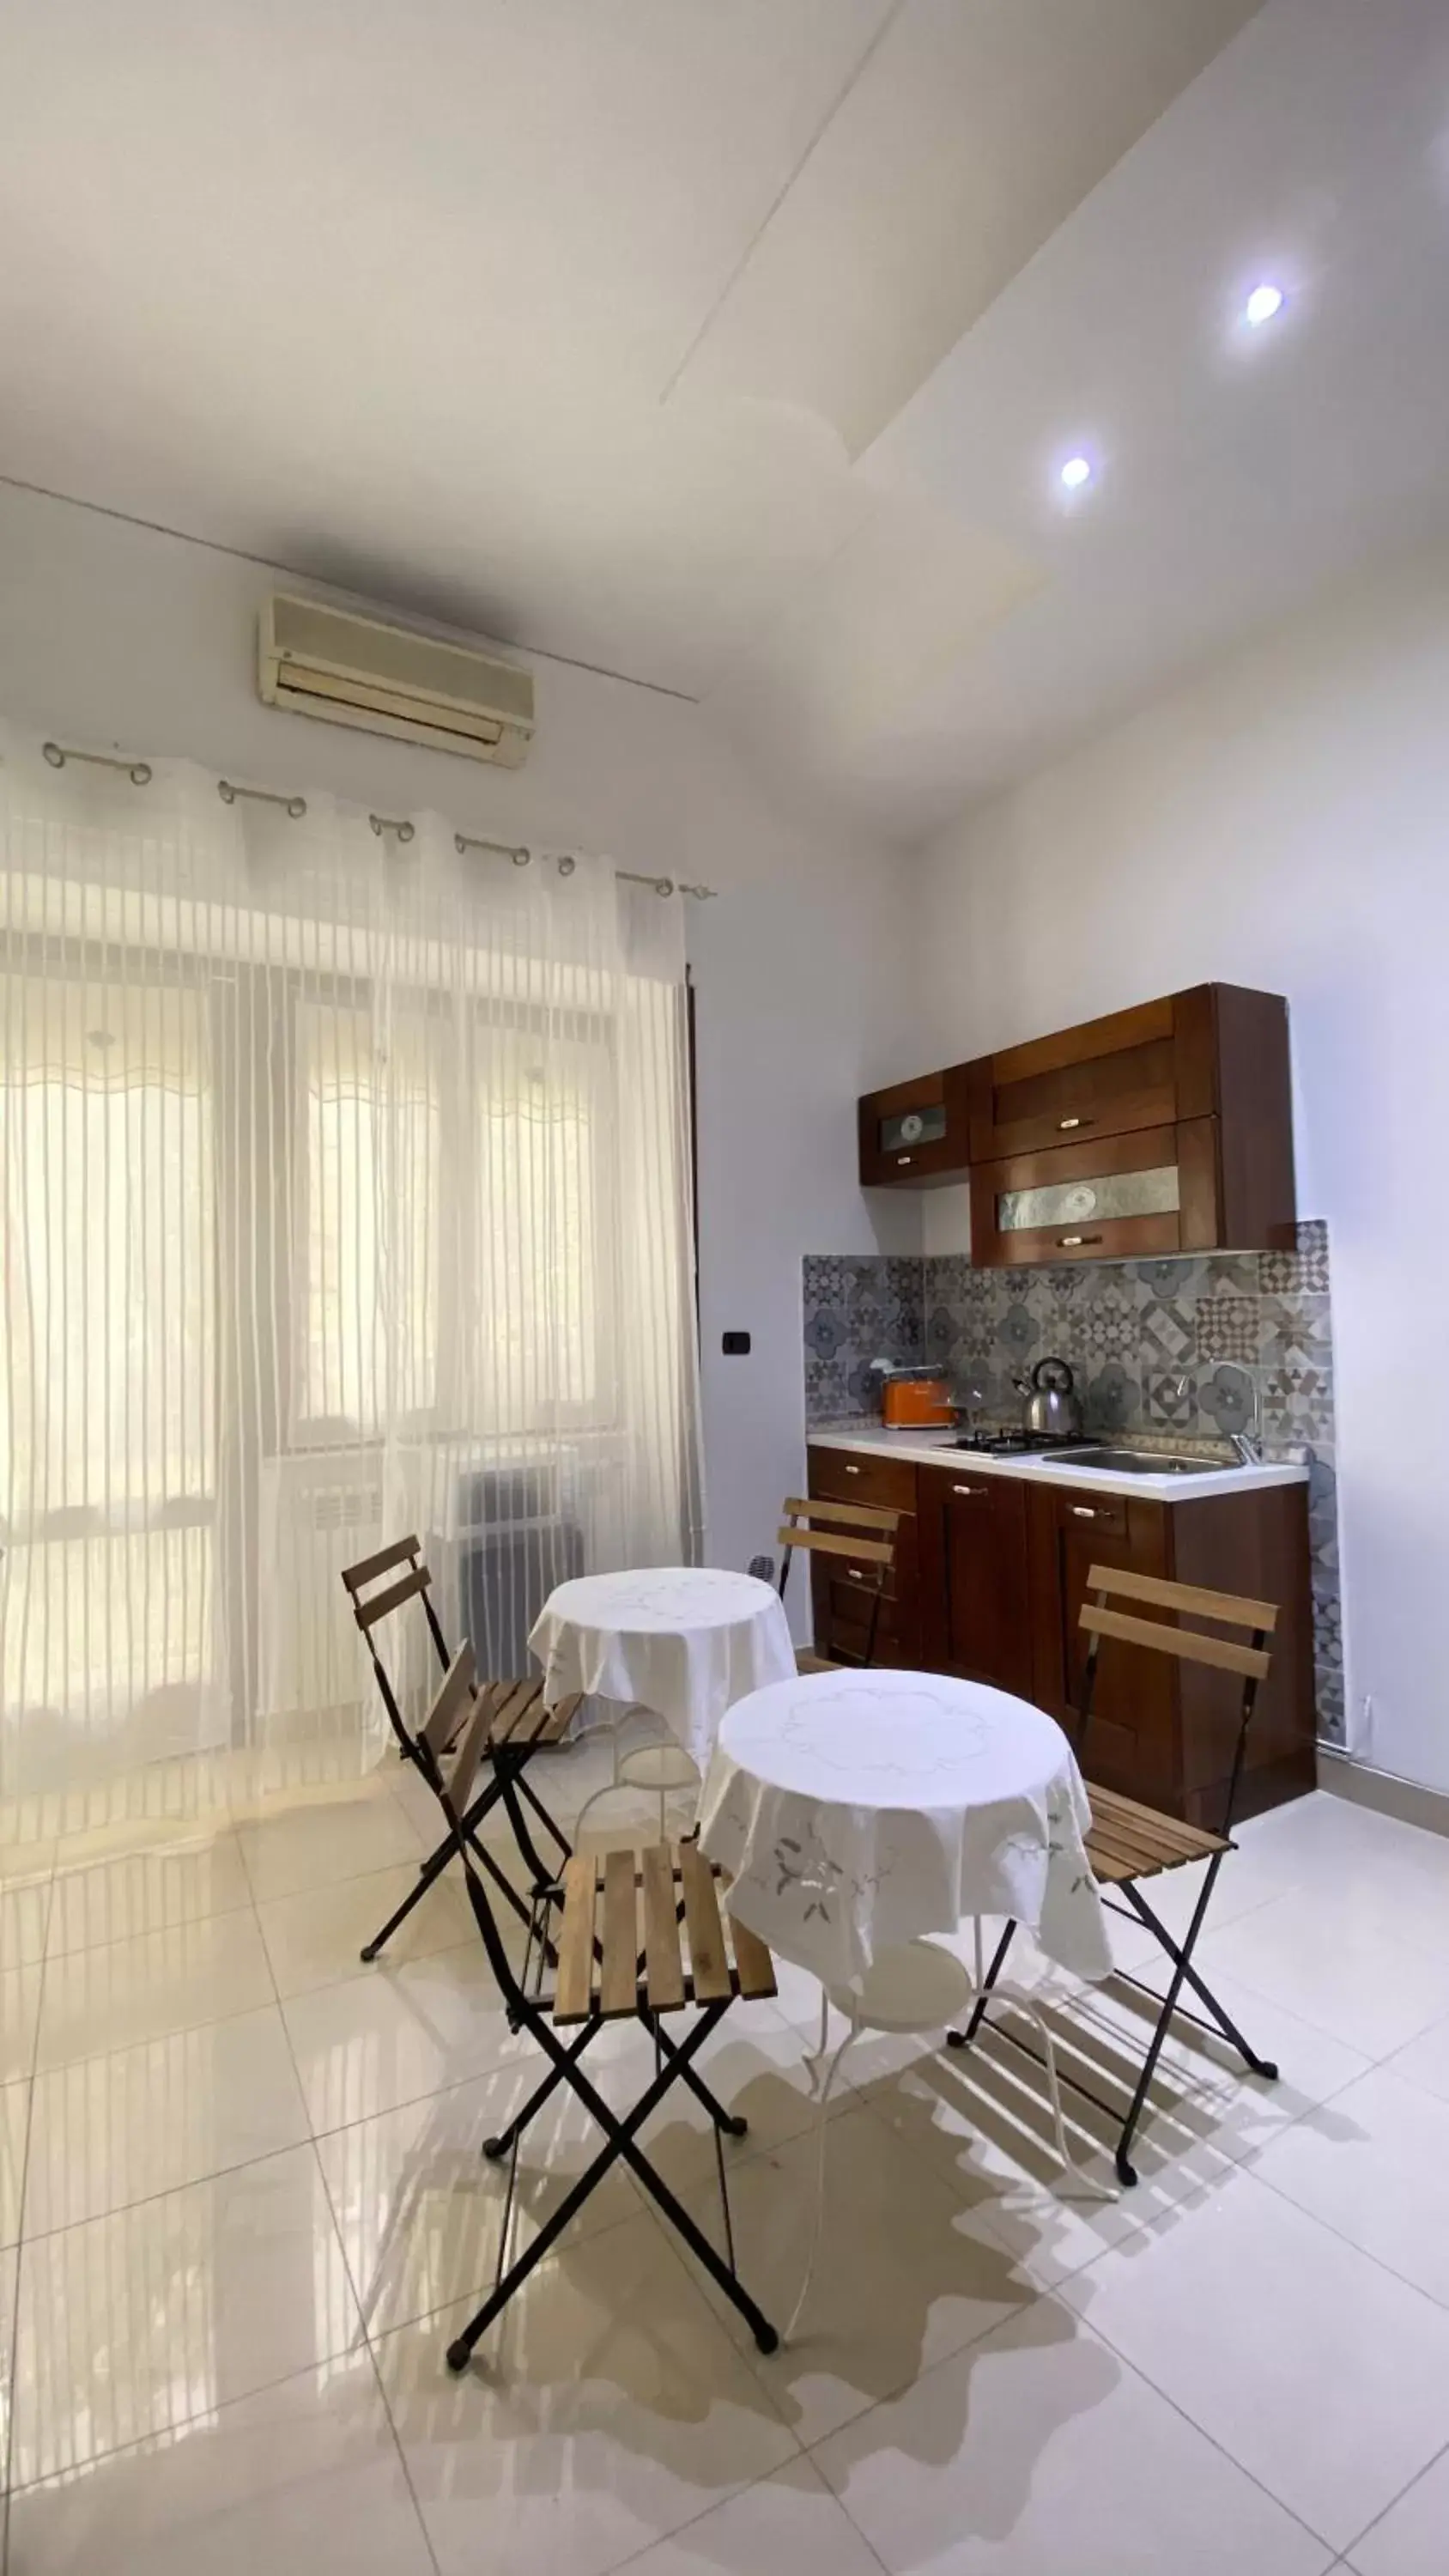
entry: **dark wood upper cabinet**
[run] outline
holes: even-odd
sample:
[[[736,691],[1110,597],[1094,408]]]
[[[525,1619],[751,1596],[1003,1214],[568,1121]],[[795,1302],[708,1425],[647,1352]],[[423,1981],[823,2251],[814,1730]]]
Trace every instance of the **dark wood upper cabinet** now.
[[[1220,1249],[1291,1249],[1296,1215],[1286,1003],[1278,996],[1225,985],[1206,985],[981,1059],[969,1068],[973,1260],[979,1267],[1168,1255]]]
[[[1214,1111],[1210,986],[1148,1003],[979,1059],[968,1067],[971,1159],[983,1164],[1166,1125]]]
[[[969,1166],[969,1067],[962,1064],[863,1096],[858,1103],[860,1180],[863,1186],[932,1186],[965,1180]]]
[[[1219,1247],[1254,1248],[1246,1237],[1221,1233],[1218,1121],[1207,1118],[1017,1156],[1007,1162],[974,1166],[971,1175],[972,1260],[978,1267],[1168,1256]]]
[[[861,1181],[912,1186],[970,1176],[972,1199],[972,1259],[979,1267],[1169,1255],[1198,1251],[1291,1249],[1296,1215],[1286,1002],[1279,996],[1226,985],[1204,985],[1011,1048],[861,1102]],[[905,1136],[899,1115],[921,1117],[929,1094],[930,1128]]]

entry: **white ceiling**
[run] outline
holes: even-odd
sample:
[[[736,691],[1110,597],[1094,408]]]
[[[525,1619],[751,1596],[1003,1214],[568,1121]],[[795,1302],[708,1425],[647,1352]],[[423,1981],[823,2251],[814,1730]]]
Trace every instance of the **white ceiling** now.
[[[1120,0],[515,0],[431,0],[361,12],[335,0],[80,0],[7,14],[0,133],[0,472],[250,552],[398,607],[703,697],[784,781],[908,841],[1365,551],[1410,536],[1449,506],[1441,436],[1449,387],[1449,12],[1441,0]],[[1267,273],[1290,290],[1284,316],[1249,347],[1231,322],[1248,284]],[[1075,507],[1059,508],[1054,467],[1080,444],[1100,471]]]

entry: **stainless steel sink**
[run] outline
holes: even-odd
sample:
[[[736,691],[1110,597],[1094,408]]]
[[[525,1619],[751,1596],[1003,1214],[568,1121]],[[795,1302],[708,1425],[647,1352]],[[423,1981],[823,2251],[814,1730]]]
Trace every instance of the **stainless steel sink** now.
[[[1105,1445],[1086,1444],[1082,1446],[1056,1450],[1053,1454],[1059,1462],[1121,1474],[1182,1476],[1229,1472],[1235,1462]]]

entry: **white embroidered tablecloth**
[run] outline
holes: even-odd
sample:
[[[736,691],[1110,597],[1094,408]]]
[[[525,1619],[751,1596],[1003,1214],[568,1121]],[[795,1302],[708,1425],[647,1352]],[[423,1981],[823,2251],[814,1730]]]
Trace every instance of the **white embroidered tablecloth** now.
[[[883,1951],[929,1932],[953,1932],[965,1917],[1007,1914],[1031,1928],[1045,1953],[1078,1974],[1099,1979],[1112,1967],[1104,1914],[1083,1848],[1090,1808],[1068,1740],[1054,1720],[1024,1700],[986,1686],[934,1674],[875,1669],[790,1678],[738,1702],[723,1720],[700,1806],[700,1838],[706,1854],[732,1875],[730,1909],[778,1953],[831,1985],[851,1984]]]
[[[574,1692],[645,1707],[659,1716],[703,1771],[710,1760],[721,1719],[734,1701],[795,1674],[795,1655],[781,1601],[771,1585],[748,1575],[712,1568],[660,1568],[577,1577],[555,1588],[531,1631],[530,1646],[544,1667],[544,1693],[549,1705]]]

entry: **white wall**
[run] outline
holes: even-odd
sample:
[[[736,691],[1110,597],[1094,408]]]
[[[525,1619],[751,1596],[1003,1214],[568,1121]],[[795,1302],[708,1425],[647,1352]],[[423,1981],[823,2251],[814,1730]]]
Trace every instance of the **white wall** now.
[[[1444,1593],[1449,1566],[1449,1378],[1444,1335],[1449,1227],[1449,553],[1366,580],[1233,657],[946,834],[925,857],[919,1063],[951,1061],[1207,978],[1281,990],[1291,1002],[1299,1208],[1330,1223],[1350,1742],[1376,1766],[1449,1790],[1449,1692]],[[928,1247],[957,1249],[963,1217],[956,1192],[929,1203]]]
[[[263,708],[254,678],[256,607],[277,578],[256,564],[39,496],[0,487],[0,714],[78,745],[186,756],[247,781],[331,791],[397,815],[427,804],[481,833],[608,852],[621,864],[712,883],[720,897],[687,913],[698,998],[702,1317],[710,1556],[738,1564],[772,1541],[779,1502],[803,1468],[800,1254],[918,1246],[918,1212],[907,1203],[868,1207],[855,1183],[854,1096],[904,1070],[900,1035],[907,1027],[907,909],[896,900],[900,862],[813,830],[769,806],[698,710],[658,694],[549,662],[536,662],[539,732],[526,769],[510,774]],[[734,1325],[753,1333],[752,1357],[723,1360],[719,1334]]]

